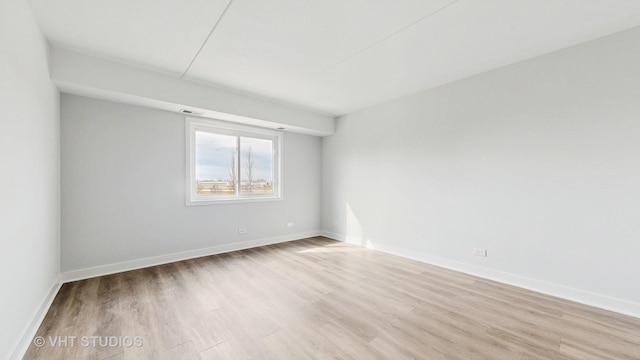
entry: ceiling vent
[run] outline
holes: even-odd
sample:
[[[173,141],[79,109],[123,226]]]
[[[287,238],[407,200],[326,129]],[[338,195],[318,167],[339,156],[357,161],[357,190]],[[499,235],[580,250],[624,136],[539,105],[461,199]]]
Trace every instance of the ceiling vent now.
[[[190,110],[186,109],[180,109],[179,112],[186,115],[201,116],[204,114],[200,113]]]

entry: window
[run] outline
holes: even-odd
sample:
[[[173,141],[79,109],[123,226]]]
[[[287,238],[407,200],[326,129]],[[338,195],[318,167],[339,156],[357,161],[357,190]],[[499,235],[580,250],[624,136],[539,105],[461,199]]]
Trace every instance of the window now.
[[[282,133],[275,131],[211,120],[186,118],[187,153],[187,205],[199,205],[271,200],[281,199],[280,156],[282,141]]]

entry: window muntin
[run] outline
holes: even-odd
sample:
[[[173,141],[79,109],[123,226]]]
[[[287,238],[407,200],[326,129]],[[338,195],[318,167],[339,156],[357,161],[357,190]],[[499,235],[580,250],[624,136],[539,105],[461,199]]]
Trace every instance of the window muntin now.
[[[188,147],[187,164],[187,205],[199,205],[253,201],[276,200],[281,198],[280,162],[280,152],[282,141],[282,133],[274,131],[209,120],[188,118],[186,122]]]

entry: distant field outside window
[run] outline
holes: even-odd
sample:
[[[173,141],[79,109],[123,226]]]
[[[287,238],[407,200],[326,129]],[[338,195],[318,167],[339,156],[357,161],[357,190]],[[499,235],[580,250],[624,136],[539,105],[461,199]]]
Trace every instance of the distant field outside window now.
[[[188,176],[190,180],[187,203],[189,205],[243,201],[280,199],[279,160],[279,150],[281,146],[281,133],[267,130],[204,120],[187,119],[189,149],[188,164]]]

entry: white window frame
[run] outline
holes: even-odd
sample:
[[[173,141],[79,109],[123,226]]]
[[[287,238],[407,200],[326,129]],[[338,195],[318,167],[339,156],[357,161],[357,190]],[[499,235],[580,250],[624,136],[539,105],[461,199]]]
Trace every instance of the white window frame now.
[[[215,120],[186,117],[185,122],[186,144],[186,206],[233,204],[251,202],[276,201],[282,199],[282,145],[283,133],[278,131]],[[196,150],[195,135],[196,131],[204,131],[224,135],[240,136],[273,140],[274,161],[273,166],[273,194],[241,194],[237,188],[235,196],[216,197],[196,194],[195,157]],[[240,163],[240,157],[238,153],[238,163]],[[238,166],[239,172],[242,166]],[[238,172],[238,184],[240,178]]]

